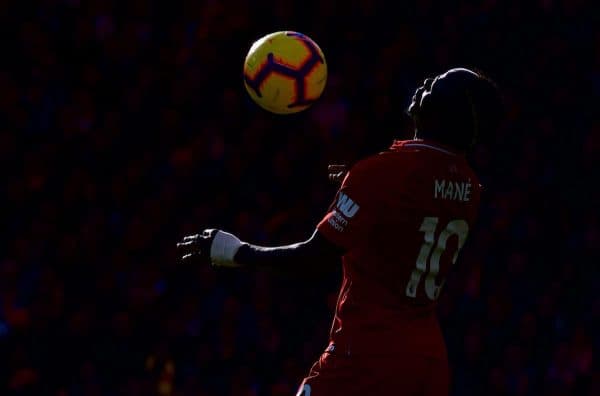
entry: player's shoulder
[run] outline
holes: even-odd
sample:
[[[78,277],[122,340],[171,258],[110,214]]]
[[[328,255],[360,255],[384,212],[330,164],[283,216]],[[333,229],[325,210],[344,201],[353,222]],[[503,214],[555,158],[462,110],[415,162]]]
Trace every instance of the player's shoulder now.
[[[462,155],[453,148],[435,141],[427,140],[395,140],[388,152],[402,153],[425,154],[453,157],[460,156]]]
[[[403,166],[407,168],[413,168],[409,165],[413,164],[415,168],[422,169],[429,169],[432,171],[436,171],[442,168],[450,167],[459,170],[460,172],[473,173],[471,168],[464,153],[453,148],[440,143],[436,141],[424,140],[406,140],[404,141],[395,141],[388,152],[396,154],[395,158],[403,160]]]
[[[368,183],[378,183],[389,177],[397,181],[406,179],[416,174],[423,176],[423,174],[435,173],[442,169],[453,168],[459,173],[464,173],[476,178],[464,155],[448,147],[438,143],[424,140],[397,140],[386,150],[366,157],[355,163],[350,169],[350,175],[354,180],[361,179]]]
[[[394,170],[394,159],[388,156],[386,152],[381,152],[376,154],[370,155],[361,159],[352,165],[349,170],[349,176],[355,179],[361,179],[367,182],[376,182]]]
[[[407,164],[414,160],[414,157],[410,154],[419,152],[419,148],[410,144],[417,141],[407,140],[405,141],[397,140],[389,148],[376,154],[368,156],[360,160],[353,165],[350,170],[356,174],[360,174],[368,176],[373,176],[387,172],[391,169],[395,172],[407,169]]]

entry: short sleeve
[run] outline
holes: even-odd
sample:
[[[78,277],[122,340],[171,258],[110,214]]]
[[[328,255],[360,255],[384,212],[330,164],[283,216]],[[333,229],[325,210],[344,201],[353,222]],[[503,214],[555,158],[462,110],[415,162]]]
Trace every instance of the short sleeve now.
[[[378,215],[377,202],[377,180],[382,176],[370,165],[368,159],[358,163],[348,172],[327,213],[317,226],[319,232],[336,245],[348,250],[360,244],[371,231]]]

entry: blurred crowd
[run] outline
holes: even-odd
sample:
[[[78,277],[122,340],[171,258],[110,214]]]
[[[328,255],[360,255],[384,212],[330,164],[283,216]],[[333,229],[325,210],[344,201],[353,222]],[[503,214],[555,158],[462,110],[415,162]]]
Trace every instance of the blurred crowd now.
[[[327,163],[348,163],[385,148],[395,138],[410,138],[412,125],[403,112],[420,81],[454,66],[478,67],[497,82],[506,98],[507,120],[498,136],[486,136],[470,158],[485,187],[480,219],[440,300],[439,313],[447,341],[452,373],[452,395],[586,396],[599,395],[600,234],[599,187],[600,125],[596,107],[600,94],[600,36],[590,3],[583,0],[435,1],[426,0],[397,2],[348,0],[344,3],[316,1],[186,0],[181,1],[43,0],[1,2],[0,21],[4,41],[0,69],[0,139],[2,220],[0,250],[0,395],[202,395],[278,396],[294,394],[300,380],[325,347],[340,278],[338,262],[318,274],[217,270],[178,264],[174,246],[182,236],[215,226],[233,232],[249,242],[272,245],[307,239],[337,191],[327,178]],[[252,42],[268,32],[290,29],[308,34],[323,48],[330,69],[325,95],[311,109],[296,115],[274,116],[257,107],[242,88],[242,61]]]

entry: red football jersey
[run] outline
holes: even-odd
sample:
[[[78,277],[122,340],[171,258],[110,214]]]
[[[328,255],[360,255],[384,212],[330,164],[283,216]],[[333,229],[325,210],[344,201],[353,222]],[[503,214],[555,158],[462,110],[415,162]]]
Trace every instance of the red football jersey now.
[[[438,144],[420,140],[396,141],[389,150],[367,158],[355,164],[349,171],[328,213],[318,225],[318,230],[329,240],[347,250],[343,258],[343,279],[331,332],[331,343],[329,349],[349,355],[364,354],[414,353],[434,357],[445,357],[446,352],[443,339],[434,311],[446,275],[456,261],[477,217],[480,195],[480,183],[464,156]]]

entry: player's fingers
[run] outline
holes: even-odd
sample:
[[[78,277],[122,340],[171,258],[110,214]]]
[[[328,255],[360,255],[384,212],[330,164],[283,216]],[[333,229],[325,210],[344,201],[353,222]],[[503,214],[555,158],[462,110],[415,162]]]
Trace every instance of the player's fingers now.
[[[328,172],[331,173],[338,173],[343,171],[347,168],[346,167],[345,165],[337,164],[330,164],[332,165],[328,165]]]
[[[180,259],[182,263],[196,263],[201,264],[206,263],[206,257],[205,257],[199,252],[193,252],[183,255]]]
[[[342,171],[343,172],[331,173],[329,174],[329,178],[331,181],[338,182],[342,181],[346,174],[346,172]]]
[[[196,252],[200,249],[194,241],[189,241],[191,242],[185,242],[177,243],[176,248],[177,246],[177,251],[182,254],[185,255],[191,254]]]
[[[195,241],[189,241],[187,242],[178,242],[176,246],[183,249],[195,246],[197,242]]]
[[[187,262],[191,261],[200,255],[197,253],[190,253],[183,255],[181,258],[182,261]]]
[[[183,263],[192,263],[199,255],[196,253],[189,253],[182,256],[181,257],[180,261]]]
[[[192,241],[197,239],[201,236],[197,234],[194,235],[186,236],[183,238],[183,241]]]

